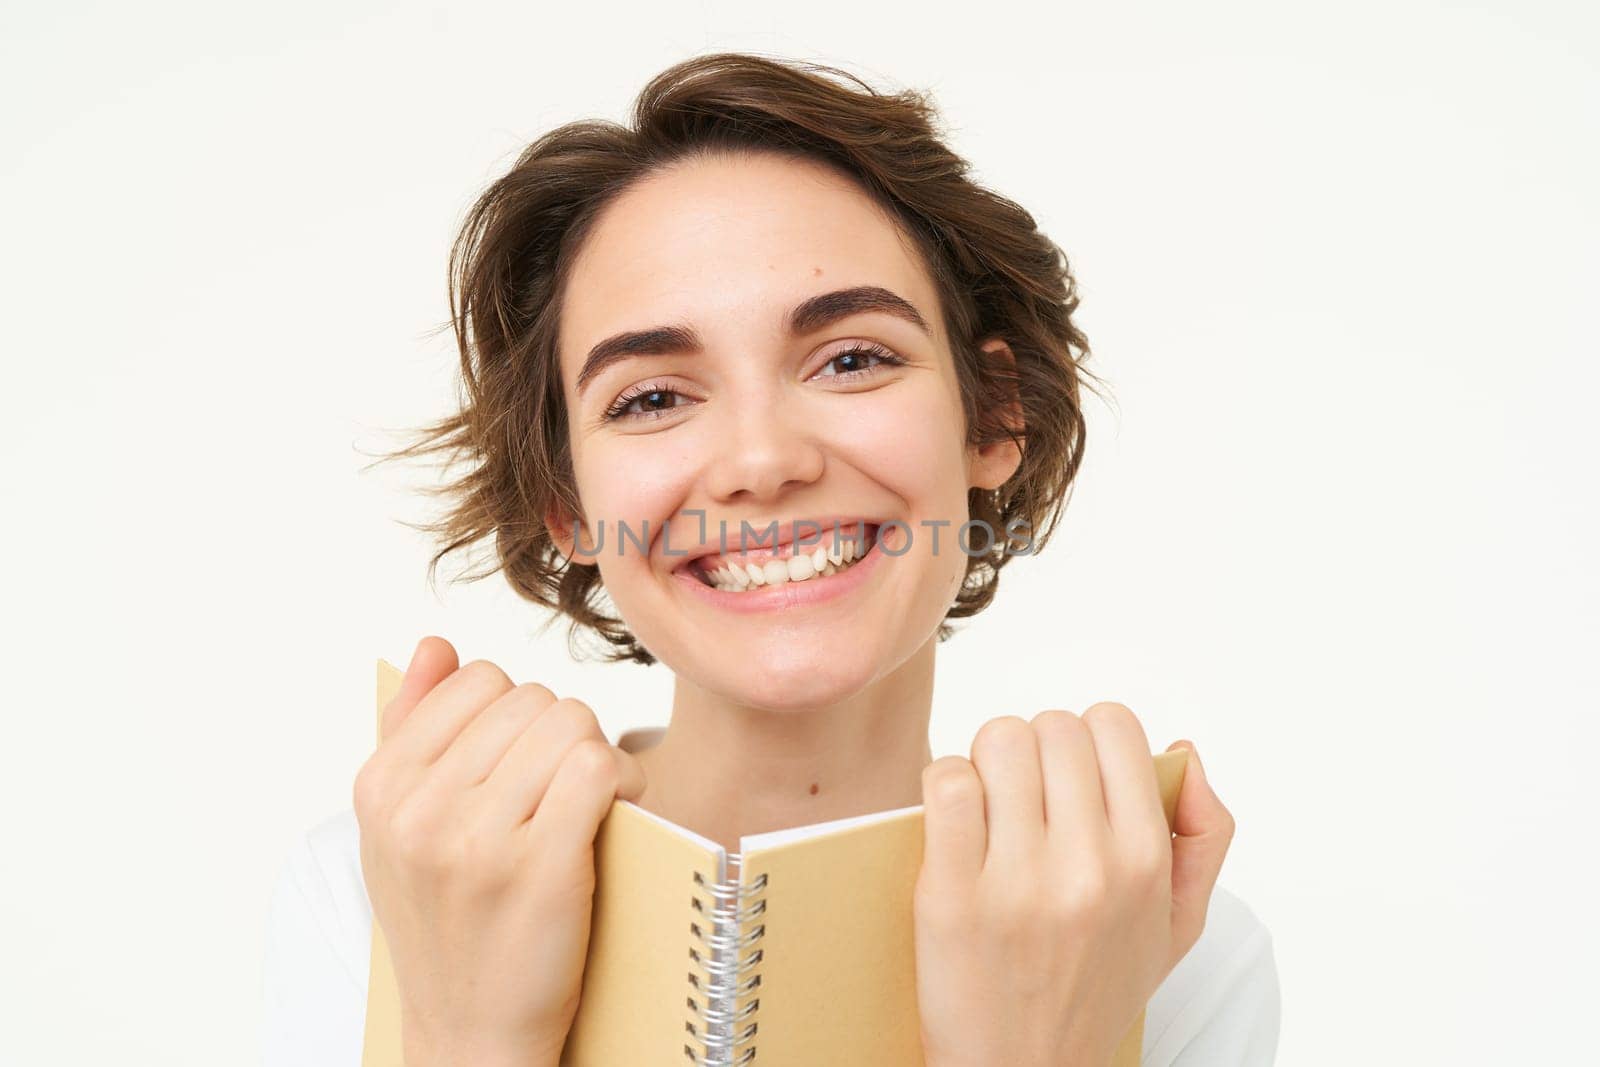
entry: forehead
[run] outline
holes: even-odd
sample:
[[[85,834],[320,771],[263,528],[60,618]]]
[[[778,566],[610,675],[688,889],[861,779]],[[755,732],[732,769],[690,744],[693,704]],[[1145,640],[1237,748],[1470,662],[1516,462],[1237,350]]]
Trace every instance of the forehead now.
[[[560,347],[563,376],[570,383],[584,354],[593,343],[618,331],[672,324],[693,325],[714,345],[720,332],[728,340],[748,339],[758,331],[781,337],[788,309],[809,295],[852,285],[880,285],[912,302],[941,337],[936,291],[914,248],[878,205],[846,178],[821,165],[760,154],[753,157],[720,157],[683,163],[639,182],[606,207],[575,259],[562,305]]]

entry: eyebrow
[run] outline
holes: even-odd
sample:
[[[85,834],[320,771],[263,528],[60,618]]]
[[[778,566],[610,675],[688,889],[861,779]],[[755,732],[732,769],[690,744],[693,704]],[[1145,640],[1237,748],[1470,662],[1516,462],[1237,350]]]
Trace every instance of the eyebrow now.
[[[931,337],[931,330],[923,317],[911,303],[886,288],[868,285],[842,289],[809,297],[791,310],[788,321],[789,333],[799,336],[820,329],[850,316],[867,313],[883,313],[902,319]],[[613,363],[638,355],[696,354],[705,347],[693,327],[673,325],[619,333],[596,344],[587,354],[576,381],[576,389],[580,394],[592,379]]]

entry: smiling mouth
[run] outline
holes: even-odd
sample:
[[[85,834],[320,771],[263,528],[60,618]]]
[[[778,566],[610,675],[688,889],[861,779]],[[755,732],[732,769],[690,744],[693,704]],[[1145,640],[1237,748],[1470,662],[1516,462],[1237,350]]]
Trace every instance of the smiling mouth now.
[[[814,581],[834,576],[858,564],[877,544],[878,524],[862,523],[840,531],[836,539],[830,530],[824,533],[821,542],[797,547],[794,543],[779,545],[772,549],[698,557],[687,565],[690,573],[705,585],[726,592],[748,592],[763,587]]]

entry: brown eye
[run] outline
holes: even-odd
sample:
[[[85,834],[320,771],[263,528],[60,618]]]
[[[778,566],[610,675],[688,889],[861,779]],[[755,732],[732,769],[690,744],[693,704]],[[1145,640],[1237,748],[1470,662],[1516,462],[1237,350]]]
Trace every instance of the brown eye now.
[[[898,365],[905,360],[876,345],[858,345],[833,355],[818,373],[820,377],[843,378],[852,378],[863,376],[884,365]]]
[[[654,390],[636,397],[634,403],[640,404],[643,410],[662,409],[673,406],[671,399],[675,394],[662,390]]]
[[[626,392],[616,400],[606,412],[606,419],[628,419],[649,418],[661,415],[677,407],[693,402],[681,393],[658,384],[648,384],[640,388]]]

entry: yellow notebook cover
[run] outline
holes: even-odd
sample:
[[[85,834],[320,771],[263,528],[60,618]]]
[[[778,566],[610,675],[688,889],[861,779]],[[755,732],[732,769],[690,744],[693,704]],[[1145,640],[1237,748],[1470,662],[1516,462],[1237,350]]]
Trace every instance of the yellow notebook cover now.
[[[923,853],[921,806],[745,837],[736,855],[627,801],[616,801],[596,837],[596,888],[589,948],[579,1007],[562,1059],[563,1067],[679,1067],[686,1063],[743,1063],[756,1054],[764,1067],[922,1067],[915,983],[912,896]],[[362,1067],[403,1067],[399,999],[382,930],[374,920]],[[1188,753],[1179,750],[1154,756],[1166,821],[1172,823]],[[1112,1067],[1139,1067],[1144,1019],[1142,1011],[1113,1058]],[[377,693],[378,713],[398,690],[402,672],[380,660]]]

